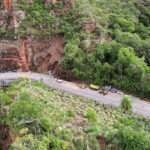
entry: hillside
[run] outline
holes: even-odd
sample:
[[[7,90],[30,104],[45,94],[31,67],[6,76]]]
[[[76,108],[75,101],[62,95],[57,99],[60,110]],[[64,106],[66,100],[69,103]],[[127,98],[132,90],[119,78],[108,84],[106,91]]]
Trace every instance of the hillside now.
[[[0,64],[0,71],[21,70],[26,71],[30,70],[40,72],[46,72],[51,69],[55,74],[67,79],[71,79],[75,78],[100,85],[112,85],[116,87],[143,97],[150,97],[150,33],[150,4],[149,0],[127,0],[123,1],[119,0],[67,0],[25,0],[14,1],[8,0],[3,0],[0,4]]]
[[[15,82],[9,87],[5,89],[0,89],[0,117],[1,115],[0,124],[0,147],[3,150],[7,150],[9,145],[9,150],[80,150],[98,150],[106,147],[111,150],[116,150],[120,149],[125,150],[142,150],[140,149],[149,150],[150,148],[150,120],[134,116],[131,112],[125,111],[122,109],[115,109],[108,107],[103,106],[89,100],[78,97],[48,88],[40,82],[33,82],[29,80],[24,80],[20,80]]]
[[[0,150],[150,150],[150,120],[149,116],[150,88],[150,0],[0,0],[0,104]],[[61,91],[67,91],[85,97],[74,96]],[[125,96],[124,92],[132,96]],[[86,99],[87,98],[92,98],[92,100]],[[48,88],[46,85],[53,88]],[[105,104],[111,104],[110,106]],[[141,114],[141,116],[135,114]]]

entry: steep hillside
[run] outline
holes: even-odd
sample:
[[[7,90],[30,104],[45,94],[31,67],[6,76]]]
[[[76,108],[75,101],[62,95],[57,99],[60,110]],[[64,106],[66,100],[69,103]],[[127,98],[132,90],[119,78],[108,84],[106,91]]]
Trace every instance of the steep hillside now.
[[[150,150],[150,121],[147,119],[136,117],[124,106],[122,110],[118,109],[114,109],[107,107],[102,106],[95,102],[58,91],[47,88],[46,86],[39,82],[34,82],[27,80],[22,80],[14,82],[9,88],[0,90],[0,149],[5,150],[9,149],[12,150],[95,150],[104,149],[106,147],[111,150]]]
[[[13,56],[7,56],[8,60],[3,57],[0,61],[5,62],[4,65],[9,64],[9,60],[16,64],[16,66],[9,66],[12,68],[27,70],[28,69],[41,72],[45,72],[53,68],[57,74],[61,74],[65,77],[70,74],[80,79],[100,85],[109,84],[130,92],[146,97],[150,97],[150,26],[150,4],[149,0],[98,0],[100,1],[92,0],[25,0],[14,1],[12,4],[10,0],[4,0],[1,2],[0,19],[0,33],[1,43],[8,39],[12,42],[18,42],[20,46],[17,48],[20,58],[14,61]],[[6,47],[1,47],[0,51],[4,51]],[[0,66],[1,70],[6,70],[4,66]],[[23,40],[22,44],[19,39]],[[17,49],[14,47],[10,49]]]

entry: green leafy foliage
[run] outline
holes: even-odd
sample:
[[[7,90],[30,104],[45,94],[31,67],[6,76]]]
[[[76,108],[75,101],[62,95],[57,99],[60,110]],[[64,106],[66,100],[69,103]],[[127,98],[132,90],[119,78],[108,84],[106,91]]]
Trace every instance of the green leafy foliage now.
[[[11,131],[15,136],[13,142],[10,146],[10,149],[14,150],[18,149],[27,150],[46,150],[50,149],[55,150],[84,150],[99,150],[99,143],[96,137],[103,133],[108,141],[112,138],[117,140],[111,142],[116,145],[117,145],[121,148],[126,148],[126,144],[130,148],[149,148],[149,141],[145,137],[150,135],[149,124],[149,120],[145,120],[141,118],[137,118],[131,115],[125,114],[115,109],[104,107],[92,101],[86,100],[82,98],[73,96],[65,93],[56,91],[48,88],[40,82],[33,82],[26,80],[20,80],[13,83],[5,92],[1,90],[1,95],[5,95],[4,98],[11,99],[11,102],[6,103],[2,103],[8,106],[7,113],[5,113],[0,115],[1,118],[0,123],[2,123],[5,119],[5,123],[9,126]],[[130,133],[126,131],[129,129]],[[146,143],[143,146],[142,143]],[[133,136],[135,140],[132,139]],[[138,141],[141,137],[142,139]],[[0,107],[4,108],[5,106]]]
[[[50,14],[46,8],[45,10],[44,3],[40,0],[34,0],[32,4],[30,4],[27,2],[21,1],[19,6],[24,10],[27,12],[28,12],[25,18],[22,22],[19,28],[18,32],[19,32],[18,34],[22,36],[26,36],[31,35],[39,37],[41,37],[41,38],[46,36],[46,37],[51,35],[54,31],[53,30],[53,26],[55,26],[55,17]]]
[[[115,124],[114,125],[113,129],[110,129],[110,131],[106,136],[106,138],[110,141],[111,145],[112,143],[116,145],[117,145],[118,148],[125,150],[142,150],[140,149],[148,150],[150,147],[150,134],[142,127],[140,127],[135,120],[129,117],[126,117],[121,119]]]
[[[96,122],[97,121],[97,117],[96,112],[94,109],[90,108],[88,108],[85,115],[87,117],[85,118],[89,118],[87,119],[92,122]]]
[[[40,124],[40,120],[41,110],[42,108],[40,104],[36,102],[30,100],[24,99],[26,100],[19,100],[11,106],[10,111],[8,116],[9,120],[8,121],[10,125],[15,125],[17,128],[17,126],[22,127],[27,126],[28,128],[32,127],[31,125],[32,123],[34,127],[41,125]]]
[[[123,112],[132,112],[132,106],[131,102],[130,97],[126,96],[124,96],[121,103],[121,108]]]
[[[118,135],[118,139],[120,139],[120,143],[119,144],[121,148],[122,146],[122,149],[127,150],[138,150],[143,149],[148,150],[150,147],[150,137],[146,132],[142,131],[137,132],[135,129],[129,127],[125,127],[120,129],[119,128]]]
[[[150,72],[149,68],[145,63],[143,58],[141,58],[137,57],[134,51],[135,50],[130,47],[123,47],[123,45],[114,41],[110,43],[98,44],[94,52],[88,54],[84,52],[79,48],[71,42],[70,44],[69,42],[69,48],[67,44],[68,53],[66,51],[66,55],[63,60],[63,64],[66,64],[64,69],[69,69],[73,71],[80,79],[89,80],[87,81],[93,82],[97,84],[111,84],[115,86],[123,89],[127,91],[133,92],[139,94],[142,96],[149,97],[150,90],[149,81],[149,72]],[[77,47],[74,50],[73,47]]]
[[[62,63],[65,69],[72,70],[73,73],[81,79],[97,84],[111,84],[117,87],[125,90],[131,92],[136,93],[141,96],[148,97],[150,96],[149,85],[149,47],[149,29],[148,24],[141,20],[141,10],[149,21],[149,14],[147,11],[148,5],[144,5],[148,3],[148,2],[125,1],[113,0],[110,2],[102,0],[100,1],[89,1],[83,2],[77,1],[80,10],[82,7],[81,13],[84,19],[88,18],[90,16],[96,20],[97,24],[96,35],[90,34],[91,38],[92,37],[98,36],[102,43],[96,44],[97,46],[93,49],[91,53],[87,53],[86,50],[89,51],[89,43],[95,45],[90,40],[90,43],[88,39],[88,46],[83,46],[83,41],[87,41],[79,29],[80,33],[77,35],[75,30],[74,32],[77,36],[78,42],[74,45],[73,39],[69,40],[66,45],[64,49],[68,49],[65,53]],[[107,41],[107,37],[111,37],[112,41]],[[69,56],[74,53],[77,54],[71,57]],[[91,10],[89,14],[87,11],[87,9]],[[102,21],[102,16],[105,21]],[[105,38],[104,42],[101,41]]]

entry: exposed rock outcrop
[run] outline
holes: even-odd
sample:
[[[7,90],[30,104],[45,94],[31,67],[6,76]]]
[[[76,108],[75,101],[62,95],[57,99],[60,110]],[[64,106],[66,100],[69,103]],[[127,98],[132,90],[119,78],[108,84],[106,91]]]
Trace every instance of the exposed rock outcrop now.
[[[64,39],[63,37],[59,35],[55,35],[50,38],[51,39],[41,40],[23,39],[12,41],[1,40],[0,43],[0,63],[1,61],[0,67],[0,71],[3,71],[20,69],[23,71],[28,71],[29,69],[34,71],[41,72],[46,72],[51,69],[54,69],[59,63],[63,55],[64,43]]]
[[[3,0],[3,4],[5,11],[11,11],[12,9],[12,2],[13,4],[12,0]]]
[[[46,72],[51,69],[53,69],[58,65],[60,61],[62,56],[63,56],[64,43],[64,39],[63,37],[59,35],[54,35],[56,36],[52,36],[50,39],[46,40],[38,41],[40,40],[31,40],[29,45],[28,46],[28,54],[31,56],[29,57],[30,67],[31,69],[40,72]]]

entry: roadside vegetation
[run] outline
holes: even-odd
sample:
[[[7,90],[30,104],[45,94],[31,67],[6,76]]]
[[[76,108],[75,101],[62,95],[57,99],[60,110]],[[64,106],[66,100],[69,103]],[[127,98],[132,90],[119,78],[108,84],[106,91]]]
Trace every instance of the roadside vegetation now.
[[[47,88],[46,86],[39,82],[35,82],[28,80],[20,80],[15,82],[9,87],[5,89],[0,89],[0,127],[5,125],[9,127],[11,142],[9,148],[11,150],[83,150],[99,150],[102,145],[105,145],[108,149],[113,150],[150,150],[150,121],[141,117],[137,117],[132,114],[130,103],[128,97],[124,98],[122,106],[118,109],[111,108],[108,106],[103,106],[95,102],[75,96],[59,91]],[[2,134],[4,130],[0,130],[0,148],[6,141],[7,145],[8,143],[5,138],[8,136]]]
[[[14,34],[19,37],[25,36],[35,38],[42,38],[40,39],[48,38],[53,35],[63,35],[65,39],[64,56],[60,63],[63,69],[73,73],[77,78],[99,85],[111,85],[123,90],[133,93],[140,96],[150,98],[150,25],[150,5],[149,0],[127,0],[123,1],[119,0],[98,0],[100,1],[92,0],[73,0],[66,3],[62,0],[54,3],[48,3],[44,4],[43,0],[33,0],[32,2],[21,0],[17,2],[17,8],[25,12],[25,17],[16,31],[10,34],[8,34],[6,28],[0,28],[0,32],[3,32],[2,37],[6,35],[10,35],[10,38]],[[89,25],[90,23],[90,27],[86,27]]]

